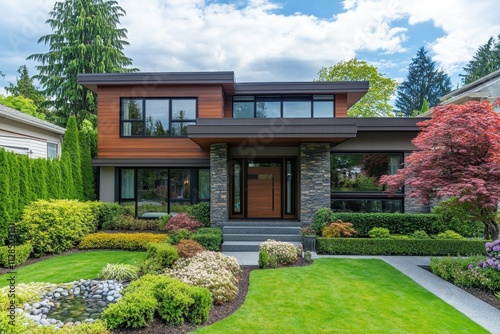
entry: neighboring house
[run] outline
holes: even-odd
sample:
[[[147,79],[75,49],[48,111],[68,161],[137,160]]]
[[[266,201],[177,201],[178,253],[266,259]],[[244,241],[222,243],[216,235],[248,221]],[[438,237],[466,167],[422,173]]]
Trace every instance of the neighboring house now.
[[[0,147],[20,155],[27,155],[31,158],[55,158],[60,156],[62,139],[65,132],[64,128],[57,126],[53,124],[0,104]]]
[[[378,184],[379,175],[395,172],[415,148],[410,142],[420,130],[416,118],[347,118],[347,110],[368,91],[369,82],[278,82],[236,83],[233,72],[183,72],[167,73],[80,74],[78,82],[98,94],[98,157],[92,163],[99,168],[99,199],[131,206],[138,216],[148,217],[179,210],[182,205],[210,200],[212,224],[224,223],[229,219],[271,218],[276,219],[296,219],[305,224],[310,223],[315,210],[324,207],[346,211],[383,212],[422,212],[428,210],[405,198],[403,190],[391,199]]]

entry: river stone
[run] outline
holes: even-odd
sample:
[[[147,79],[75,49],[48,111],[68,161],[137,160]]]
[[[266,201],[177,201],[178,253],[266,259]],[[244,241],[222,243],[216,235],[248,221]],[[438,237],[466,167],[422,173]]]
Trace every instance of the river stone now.
[[[41,319],[40,322],[40,324],[44,326],[48,326],[51,325],[50,322],[45,319]]]
[[[34,303],[32,306],[37,309],[41,307],[41,304],[39,303]]]
[[[54,292],[54,297],[56,298],[60,298],[61,294],[60,296],[60,293],[56,292],[55,294]]]
[[[49,312],[49,308],[43,307],[40,309],[42,314],[47,314]]]
[[[108,302],[112,302],[114,299],[114,297],[112,296],[107,296],[106,298]]]
[[[96,294],[92,296],[94,299],[101,299],[102,297],[102,295],[98,294]]]
[[[30,313],[33,315],[40,315],[41,314],[41,310],[37,309],[34,310]]]

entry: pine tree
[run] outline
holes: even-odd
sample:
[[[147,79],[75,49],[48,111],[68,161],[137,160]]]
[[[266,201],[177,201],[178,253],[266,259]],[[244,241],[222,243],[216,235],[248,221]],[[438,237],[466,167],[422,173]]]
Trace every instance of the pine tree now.
[[[439,102],[441,97],[451,90],[451,81],[449,76],[442,70],[437,70],[435,61],[432,61],[431,57],[427,55],[427,51],[423,47],[418,50],[416,57],[412,58],[412,62],[410,63],[407,78],[397,87],[397,96],[395,104],[396,113],[401,116],[405,116],[409,117],[413,115],[414,110],[421,110],[425,99],[430,107],[436,106]]]
[[[77,126],[76,117],[71,116],[68,121],[66,129],[62,146],[62,158],[70,161],[71,167],[72,179],[73,183],[72,198],[79,199],[83,200],[83,185],[81,167],[81,162],[80,149],[78,135],[78,130]]]
[[[460,74],[464,84],[468,84],[495,71],[500,69],[500,35],[499,33],[497,41],[493,36],[489,38],[488,42],[486,44],[479,47],[472,59],[463,69],[466,74]]]
[[[52,28],[52,33],[41,37],[37,42],[49,45],[49,52],[29,55],[28,59],[41,62],[37,69],[40,73],[34,77],[39,80],[45,91],[46,96],[55,98],[50,103],[58,113],[58,124],[64,127],[70,115],[75,115],[79,125],[85,118],[95,121],[96,105],[96,98],[95,94],[77,83],[77,73],[116,73],[137,71],[126,67],[132,65],[132,60],[126,57],[123,52],[124,46],[128,45],[126,29],[119,28],[120,18],[125,15],[125,11],[113,0],[67,0],[56,2],[50,14],[50,18],[45,22]]]
[[[7,156],[7,152],[2,148],[0,148],[0,244],[4,244],[5,240],[8,235],[8,229],[11,222],[11,218],[9,213],[10,197],[10,180],[9,175],[10,169],[9,164],[9,160]]]

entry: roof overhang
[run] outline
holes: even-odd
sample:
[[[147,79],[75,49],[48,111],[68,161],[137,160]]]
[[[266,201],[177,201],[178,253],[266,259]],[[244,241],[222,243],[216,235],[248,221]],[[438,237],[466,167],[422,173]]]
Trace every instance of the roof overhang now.
[[[185,167],[209,167],[210,164],[209,159],[161,159],[127,158],[99,158],[92,160],[92,165],[102,167],[176,167],[180,168]]]
[[[226,94],[234,94],[234,72],[230,71],[218,71],[216,72],[147,72],[125,73],[99,73],[93,74],[89,73],[83,74],[78,74],[77,79],[78,83],[96,93],[98,86],[140,86],[146,88],[151,87],[155,87],[159,85],[175,85],[179,86],[188,85],[221,85]]]
[[[188,137],[201,147],[206,148],[215,143],[227,143],[232,146],[249,147],[276,146],[297,146],[301,143],[307,143],[320,142],[335,145],[348,139],[357,137],[358,132],[411,132],[420,131],[420,127],[416,124],[424,119],[406,118],[334,118],[330,119],[320,118],[261,118],[241,119],[225,118],[217,119],[199,118],[196,125],[188,125]]]

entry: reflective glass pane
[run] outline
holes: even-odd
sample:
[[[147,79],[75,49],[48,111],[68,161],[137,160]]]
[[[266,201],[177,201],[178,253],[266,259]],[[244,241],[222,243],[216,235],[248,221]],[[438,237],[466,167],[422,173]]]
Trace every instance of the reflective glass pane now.
[[[391,175],[396,173],[398,169],[402,167],[401,162],[402,156],[398,154],[368,153],[354,153],[350,154],[344,153],[332,153],[330,162],[331,174],[331,181],[332,185],[331,190],[336,192],[341,191],[351,192],[368,191],[384,191],[383,186],[379,185],[379,180],[382,175]]]
[[[146,168],[137,170],[137,193],[138,211],[137,216],[144,218],[156,218],[167,213],[168,195],[168,169],[159,169]]]
[[[371,212],[386,213],[398,213],[402,212],[402,200],[398,199],[331,199],[331,208],[333,211],[348,212],[363,212],[367,213]]]
[[[123,122],[122,125],[122,135],[125,136],[142,136],[143,134],[144,123],[142,122]]]
[[[259,118],[280,118],[281,116],[281,103],[278,101],[260,101],[256,103],[256,116]]]
[[[196,120],[196,99],[172,99],[172,120]]]
[[[171,135],[174,136],[186,136],[188,135],[187,128],[188,125],[196,124],[196,122],[172,122],[171,125]]]
[[[333,101],[314,101],[313,104],[313,117],[318,118],[323,118],[321,117],[329,118],[333,118],[334,116],[334,106]]]
[[[190,200],[190,169],[172,169],[170,172],[170,199],[183,199]]]
[[[146,100],[146,108],[145,126],[146,124],[145,133],[146,136],[168,136],[169,132],[169,100],[164,100]]]
[[[143,113],[142,106],[142,100],[138,99],[122,99],[121,103],[122,103],[121,109],[122,113],[122,119],[125,120],[141,120],[142,118]]]
[[[208,169],[200,169],[198,172],[198,198],[201,200],[205,200],[210,199],[210,170]]]
[[[125,199],[131,199],[135,198],[134,186],[135,184],[135,176],[134,169],[122,169],[121,172],[120,188],[121,188],[120,198]]]
[[[254,118],[254,102],[233,102],[233,118]]]
[[[237,214],[242,212],[241,211],[241,166],[240,164],[236,162],[233,166],[233,213]]]
[[[310,118],[311,116],[311,102],[309,101],[284,101],[283,104],[283,117],[286,118]]]

